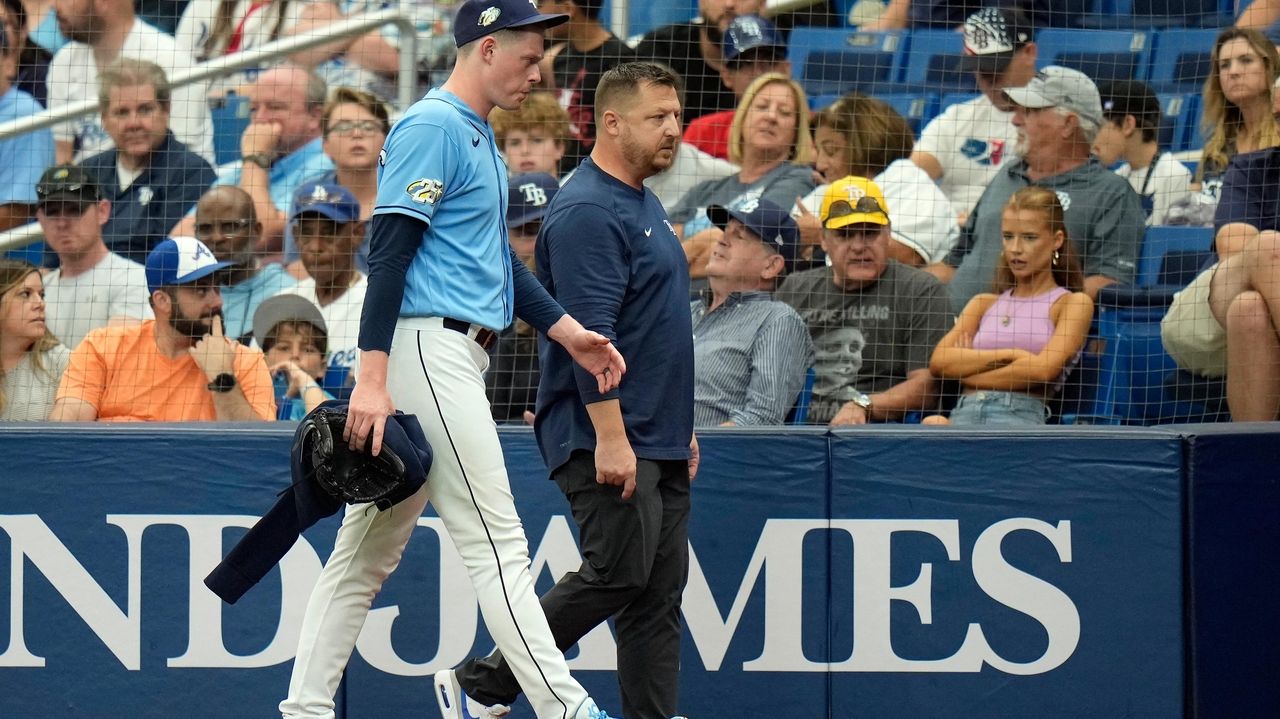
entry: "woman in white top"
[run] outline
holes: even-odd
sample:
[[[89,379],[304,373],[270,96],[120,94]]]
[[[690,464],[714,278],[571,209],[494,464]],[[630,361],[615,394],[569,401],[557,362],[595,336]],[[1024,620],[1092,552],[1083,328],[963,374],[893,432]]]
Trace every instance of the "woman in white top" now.
[[[950,202],[926,172],[910,161],[915,138],[908,122],[889,105],[871,97],[852,92],[814,115],[816,161],[815,168],[826,183],[851,175],[871,178],[884,192],[891,224],[890,258],[917,267],[940,261],[949,251],[959,235],[959,228]],[[821,238],[820,218],[816,214],[829,184],[823,184],[806,197],[799,199],[793,214],[801,228],[802,242],[817,246]]]
[[[0,259],[0,421],[45,421],[52,408],[59,382],[69,360],[70,353],[46,327],[43,284],[38,269],[26,262]]]

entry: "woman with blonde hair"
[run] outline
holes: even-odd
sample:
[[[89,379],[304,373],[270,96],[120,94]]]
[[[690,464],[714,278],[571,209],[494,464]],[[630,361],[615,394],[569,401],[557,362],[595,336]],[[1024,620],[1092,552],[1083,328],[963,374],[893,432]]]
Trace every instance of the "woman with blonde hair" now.
[[[959,235],[959,226],[949,200],[928,174],[909,159],[914,147],[914,134],[908,122],[893,108],[880,100],[857,93],[850,93],[814,115],[815,168],[825,183],[797,202],[792,213],[801,229],[802,243],[816,247],[821,242],[821,224],[818,215],[828,184],[846,176],[869,177],[883,190],[891,223],[890,257],[898,261],[916,267],[943,260]]]
[[[1231,27],[1224,30],[1217,37],[1211,55],[1210,74],[1204,85],[1202,131],[1206,138],[1195,180],[1214,196],[1230,161],[1234,156],[1280,145],[1280,130],[1272,110],[1272,88],[1280,69],[1280,58],[1274,45],[1258,30]]]
[[[1045,424],[1049,416],[1048,401],[1057,393],[1084,345],[1093,314],[1093,302],[1083,291],[1083,274],[1065,227],[1063,208],[1055,191],[1034,185],[1017,191],[1005,206],[1002,217],[1002,254],[998,264],[993,293],[979,294],[968,302],[952,329],[941,341],[931,357],[930,370],[935,377],[959,379],[964,392],[950,415],[949,424],[1001,424],[1008,425]],[[949,421],[940,417],[930,417],[924,423],[945,425]]]
[[[799,84],[779,73],[766,73],[751,83],[738,106],[729,134],[729,160],[741,167],[738,173],[723,178],[706,181],[692,188],[676,206],[667,210],[677,233],[682,238],[692,277],[704,277],[706,260],[721,233],[705,216],[707,206],[720,205],[739,210],[763,198],[783,207],[790,207],[799,196],[807,194],[815,185],[809,165],[814,156],[807,99]]]
[[[44,291],[40,273],[37,268],[27,262],[0,259],[0,421],[45,421],[52,409],[61,377],[69,361],[70,353],[49,330],[45,321]]]

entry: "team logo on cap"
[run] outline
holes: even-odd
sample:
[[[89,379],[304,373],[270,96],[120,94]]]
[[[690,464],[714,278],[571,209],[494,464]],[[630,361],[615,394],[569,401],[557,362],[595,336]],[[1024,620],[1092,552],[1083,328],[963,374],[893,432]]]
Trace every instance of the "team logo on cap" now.
[[[518,189],[523,195],[526,202],[536,207],[540,207],[546,204],[548,200],[546,191],[535,183],[527,183],[519,186]]]
[[[1010,41],[1008,28],[1002,13],[994,8],[986,8],[968,19],[964,26],[964,41],[966,49],[976,55],[985,55],[1012,51],[1015,49]]]
[[[65,168],[60,168],[54,172],[52,179],[61,180],[67,178],[69,174],[69,170]]]
[[[865,191],[860,185],[849,184],[844,187],[844,189],[847,199],[850,205],[856,205],[859,200],[867,195]]]
[[[443,183],[439,180],[422,178],[411,183],[407,186],[406,191],[413,201],[420,204],[429,204],[434,205],[441,197],[444,190]]]
[[[501,11],[498,7],[490,6],[479,15],[478,26],[487,27],[497,20],[501,13]],[[534,6],[536,7],[536,2]]]
[[[309,200],[313,203],[324,203],[329,201],[330,197],[328,192],[323,185],[317,184],[313,189],[310,195]]]

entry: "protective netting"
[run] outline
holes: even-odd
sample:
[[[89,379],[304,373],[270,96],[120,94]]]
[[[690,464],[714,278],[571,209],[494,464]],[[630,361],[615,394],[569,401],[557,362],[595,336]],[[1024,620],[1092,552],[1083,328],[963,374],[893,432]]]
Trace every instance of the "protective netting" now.
[[[1280,211],[1280,142],[1271,95],[1280,64],[1271,36],[1280,4],[1261,0],[1246,8],[1205,0],[1030,0],[1000,4],[914,0],[630,2],[543,1],[539,10],[573,17],[548,33],[541,84],[520,106],[488,117],[511,174],[506,207],[510,245],[532,270],[539,228],[559,188],[592,150],[598,133],[594,91],[603,73],[623,62],[654,61],[670,67],[681,79],[683,141],[670,168],[646,181],[666,210],[689,259],[694,323],[696,415],[700,425],[883,421],[1149,424],[1169,422],[1276,419],[1280,409],[1280,290],[1274,231]],[[294,419],[326,397],[348,396],[356,376],[379,153],[389,128],[424,91],[447,80],[455,62],[454,3],[266,0],[5,0],[0,105],[0,395],[0,419]],[[536,409],[539,337],[517,321],[492,342],[486,381],[495,421],[524,423]],[[448,203],[447,189],[423,182],[421,198]]]

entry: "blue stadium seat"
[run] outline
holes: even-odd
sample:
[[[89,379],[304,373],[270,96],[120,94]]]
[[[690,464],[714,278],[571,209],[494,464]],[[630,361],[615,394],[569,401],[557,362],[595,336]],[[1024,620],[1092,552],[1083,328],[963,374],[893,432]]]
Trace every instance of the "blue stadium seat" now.
[[[1130,29],[1139,28],[1217,28],[1231,25],[1236,7],[1235,0],[1098,0],[1092,4],[1091,10],[1080,18],[1078,24],[1086,28]]]
[[[1114,285],[1101,289],[1096,305],[1097,339],[1102,349],[1097,361],[1096,391],[1092,403],[1081,410],[1092,423],[1150,424],[1175,421],[1217,421],[1224,418],[1222,383],[1201,380],[1180,371],[1164,349],[1160,336],[1160,323],[1175,294],[1213,260],[1211,228],[1155,226],[1146,231],[1141,248],[1135,285]]]
[[[1161,285],[1185,286],[1195,275],[1198,270],[1213,253],[1213,227],[1154,226],[1146,229],[1141,245],[1135,279],[1136,286],[1151,287]]]
[[[881,93],[874,97],[891,106],[909,122],[914,133],[918,136],[921,130],[937,113],[939,105],[939,97],[933,94],[921,95],[914,93]]]
[[[786,418],[786,424],[803,425],[806,421],[812,396],[813,387],[816,379],[816,370],[811,366],[806,372],[804,383],[795,403]]]
[[[1200,96],[1196,94],[1159,94],[1158,99],[1162,108],[1163,119],[1158,140],[1159,147],[1163,150],[1177,152],[1192,149],[1192,140],[1200,102]]]
[[[250,105],[248,97],[231,94],[210,102],[213,130],[213,142],[216,167],[239,159],[241,155],[240,148],[241,137],[250,120]]]
[[[1049,65],[1060,65],[1080,70],[1096,82],[1123,79],[1144,79],[1147,73],[1150,50],[1150,34],[1142,31],[1059,29],[1051,28],[1038,31],[1036,38],[1038,47],[1037,68]]]
[[[840,94],[855,89],[869,93],[879,89],[891,90],[899,79],[907,45],[904,33],[868,33],[841,29],[801,27],[793,30],[789,40],[788,58],[791,63],[794,77],[802,83],[808,95]]]
[[[811,95],[808,99],[810,110],[816,112],[829,106],[842,96],[838,94],[827,94],[823,95]]]
[[[1157,93],[1201,93],[1205,81],[1209,75],[1212,49],[1218,33],[1217,29],[1184,29],[1164,30],[1154,34],[1148,82]]]
[[[974,92],[978,89],[973,74],[959,69],[959,63],[963,55],[963,34],[950,30],[916,30],[911,32],[905,61],[902,93],[922,90],[935,93]]]

